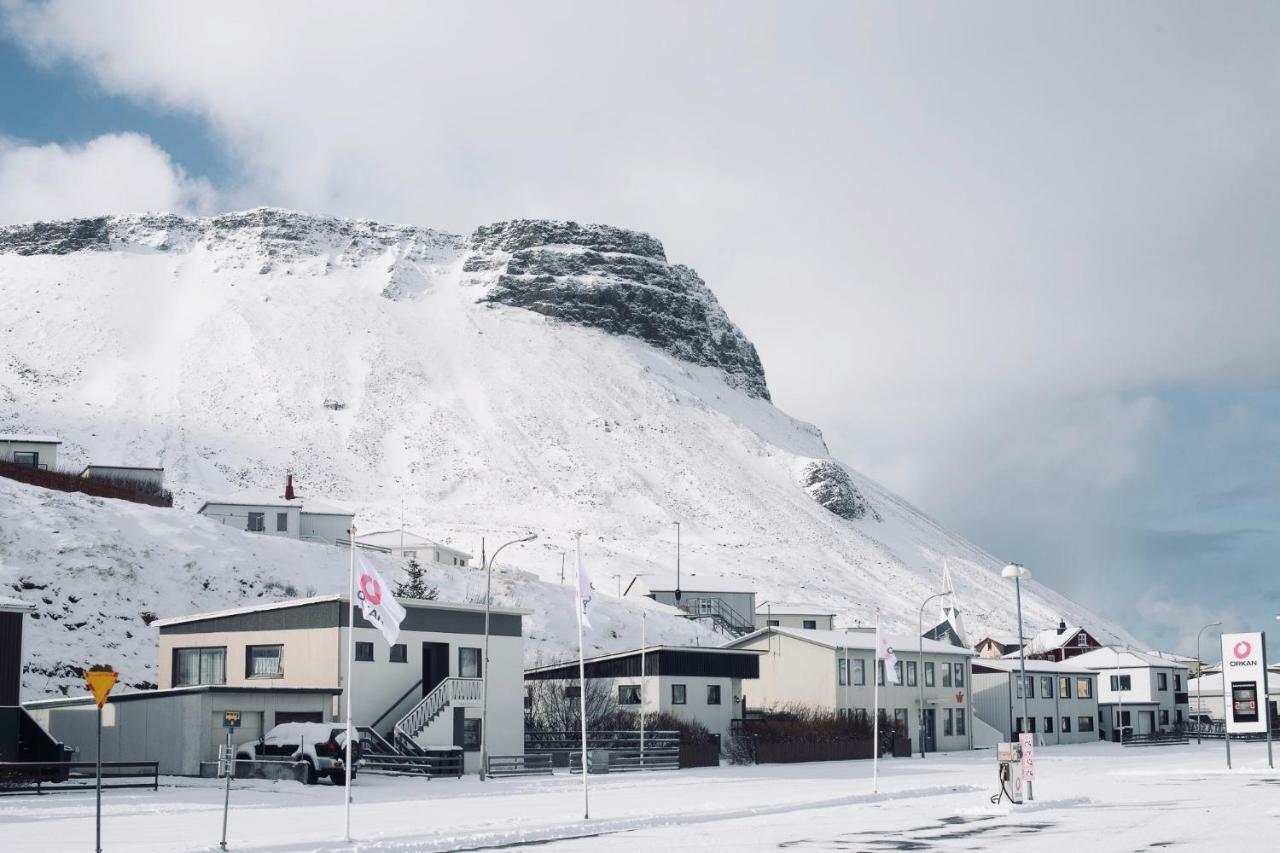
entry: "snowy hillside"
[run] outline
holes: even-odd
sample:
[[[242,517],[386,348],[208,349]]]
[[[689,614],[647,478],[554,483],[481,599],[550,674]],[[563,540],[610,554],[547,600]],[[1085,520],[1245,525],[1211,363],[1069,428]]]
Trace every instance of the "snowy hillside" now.
[[[499,223],[465,237],[420,228],[328,219],[264,209],[200,220],[144,215],[0,229],[0,430],[60,434],[63,463],[162,464],[180,508],[193,512],[204,498],[246,487],[278,488],[292,471],[301,493],[351,505],[363,529],[406,526],[478,554],[481,535],[494,542],[531,529],[540,540],[503,555],[523,570],[556,582],[574,530],[581,530],[596,586],[615,591],[618,576],[671,571],[675,548],[673,521],[682,522],[684,571],[748,579],[764,600],[806,600],[830,606],[846,624],[868,623],[878,607],[890,628],[914,629],[919,602],[938,589],[942,560],[949,559],[969,631],[1013,632],[1013,589],[994,574],[999,562],[829,455],[819,431],[773,407],[756,351],[692,270],[668,262],[657,239],[616,228],[540,222]],[[250,542],[228,532],[175,564],[138,559],[135,571],[148,582],[192,586],[168,574],[191,559],[195,576],[221,583],[246,546],[266,579],[281,548],[316,553],[318,546]],[[1121,630],[1033,582],[1023,596],[1029,632],[1066,620],[1127,638]],[[0,499],[0,557],[41,582],[62,582],[56,564],[15,552],[12,532],[31,512]],[[314,583],[288,573],[280,556],[283,582],[336,592],[338,575]],[[177,513],[182,522],[156,538],[153,555],[197,521]],[[103,611],[132,618],[138,604],[122,600]],[[40,546],[58,552],[57,536]]]

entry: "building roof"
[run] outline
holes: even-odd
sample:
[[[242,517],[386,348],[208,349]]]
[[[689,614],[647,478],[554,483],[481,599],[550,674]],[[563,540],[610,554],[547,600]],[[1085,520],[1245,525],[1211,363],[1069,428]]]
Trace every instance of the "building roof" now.
[[[975,641],[975,646],[984,642],[990,641],[1005,646],[1012,646],[1019,643],[1013,634],[986,634]]]
[[[35,606],[32,604],[19,599],[0,596],[0,611],[9,612],[30,612],[35,610]]]
[[[30,434],[0,434],[0,442],[27,443],[61,444],[62,440],[53,436]]]
[[[640,655],[642,651],[647,655],[657,652],[668,651],[715,655],[753,654],[760,655],[767,654],[762,650],[751,650],[712,646],[686,646],[650,645],[642,649],[638,648],[585,658],[583,661],[584,665],[622,659]],[[558,669],[571,664],[576,667],[578,662],[575,658],[570,660],[528,668],[525,671],[526,675],[540,673]]]
[[[1028,673],[1064,673],[1084,675],[1096,675],[1097,673],[1093,670],[1070,663],[1033,659],[1028,658],[1025,662],[1025,668]],[[1002,658],[994,659],[977,658],[972,662],[975,672],[981,668],[1015,674],[1019,672],[1021,662],[1017,659]]]
[[[321,602],[347,602],[347,595],[333,594],[246,606],[219,611],[185,615],[154,620],[150,626],[158,628],[190,622],[228,617],[244,614],[296,607]],[[477,604],[444,602],[435,600],[427,601],[419,601],[398,596],[397,601],[408,608],[417,607],[428,609],[437,609],[476,612],[485,612],[485,606]],[[531,610],[493,606],[489,608],[490,613],[522,616],[532,614]]]
[[[1060,633],[1057,627],[1043,630],[1034,635],[1026,645],[1026,653],[1030,655],[1047,653],[1065,647],[1083,629],[1078,626],[1067,625]]]
[[[402,540],[405,548],[433,548],[447,551],[452,554],[472,558],[471,554],[448,545],[427,538],[407,530],[391,529],[360,534],[356,538],[357,544],[371,545],[382,548],[400,548]]]
[[[271,490],[257,489],[250,489],[236,492],[232,494],[206,500],[198,512],[202,512],[211,505],[252,506],[273,506],[296,507],[303,513],[317,515],[325,515],[354,516],[354,512],[344,507],[317,499],[305,497],[299,497],[289,500]]]
[[[756,615],[765,615],[774,614],[784,616],[813,615],[834,616],[834,611],[829,607],[810,603],[796,602],[767,602],[756,607]]]
[[[1156,657],[1179,662],[1184,663],[1189,665],[1197,663],[1197,659],[1193,656],[1188,656],[1157,650],[1150,650],[1146,653]]]
[[[1071,658],[1073,663],[1078,666],[1098,671],[1115,668],[1153,667],[1164,668],[1187,669],[1186,665],[1180,662],[1129,649],[1116,649],[1107,645]]]
[[[131,465],[91,464],[84,466],[81,472],[81,476],[90,471],[96,469],[124,470],[135,471],[164,471],[164,467],[151,467]]]
[[[774,626],[757,630],[724,644],[725,648],[734,648],[743,643],[763,635],[777,634],[837,650],[849,649],[874,650],[876,644],[874,632],[809,629],[799,629]],[[914,653],[921,652],[969,657],[976,655],[972,650],[937,641],[903,635],[886,635],[886,639],[895,652]]]
[[[682,571],[680,575],[680,592],[718,592],[752,594],[756,592],[756,585],[743,579],[721,577],[688,571]],[[639,582],[651,592],[661,592],[674,591],[676,587],[676,574],[654,573],[644,576],[633,577],[632,584]]]

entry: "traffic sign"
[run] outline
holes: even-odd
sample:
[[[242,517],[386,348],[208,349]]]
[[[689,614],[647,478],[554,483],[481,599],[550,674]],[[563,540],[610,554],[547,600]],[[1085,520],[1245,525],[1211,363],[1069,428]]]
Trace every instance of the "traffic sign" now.
[[[117,682],[119,673],[109,670],[84,670],[83,675],[97,703],[97,707],[101,709],[105,703],[109,694]]]
[[[223,727],[229,729],[233,730],[237,728],[241,725],[242,713],[238,710],[224,710]]]

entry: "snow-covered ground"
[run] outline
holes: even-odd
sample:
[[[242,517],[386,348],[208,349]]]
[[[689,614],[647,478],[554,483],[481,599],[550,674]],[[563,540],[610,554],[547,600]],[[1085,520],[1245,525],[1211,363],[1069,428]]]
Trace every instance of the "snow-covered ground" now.
[[[591,820],[583,821],[581,779],[569,776],[484,782],[473,779],[424,781],[365,776],[357,780],[353,820],[354,844],[342,844],[341,789],[326,785],[309,788],[293,782],[238,782],[233,790],[228,847],[240,851],[434,851],[509,848],[532,844],[549,851],[588,851],[919,850],[1118,851],[1272,849],[1280,815],[1280,773],[1267,769],[1264,743],[1234,746],[1235,770],[1225,770],[1222,742],[1181,747],[1123,748],[1105,743],[1041,748],[1037,757],[1036,802],[1025,806],[991,805],[995,782],[994,754],[985,751],[883,761],[878,795],[872,792],[870,761],[717,768],[591,778]],[[217,849],[223,792],[214,780],[167,780],[159,792],[110,792],[104,795],[104,849],[112,851],[192,851]],[[88,793],[0,798],[0,834],[14,850],[73,851],[87,850],[93,839],[93,795]]]

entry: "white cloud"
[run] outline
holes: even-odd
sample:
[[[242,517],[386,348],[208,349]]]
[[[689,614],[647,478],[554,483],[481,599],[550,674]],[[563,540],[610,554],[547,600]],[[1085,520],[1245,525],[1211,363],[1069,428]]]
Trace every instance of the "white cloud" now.
[[[102,135],[81,145],[31,145],[0,137],[0,223],[58,219],[116,213],[156,211],[189,212],[206,210],[212,204],[213,192],[207,181],[189,178],[173,164],[168,155],[143,135],[125,133]]]

